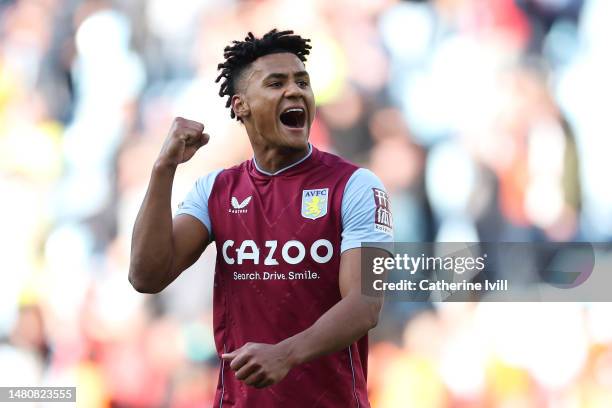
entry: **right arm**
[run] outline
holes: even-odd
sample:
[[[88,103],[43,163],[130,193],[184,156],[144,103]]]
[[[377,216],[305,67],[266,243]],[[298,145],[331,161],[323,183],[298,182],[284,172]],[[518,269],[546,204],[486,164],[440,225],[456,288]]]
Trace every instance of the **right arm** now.
[[[200,123],[180,118],[176,118],[152,170],[148,188],[135,222],[132,239],[129,274],[129,281],[138,292],[147,293],[156,293],[161,291],[197,260],[208,244],[210,239],[209,232],[201,222],[189,215],[179,215],[173,221],[171,207],[171,192],[175,173],[178,165],[189,160],[199,148],[208,142],[209,136],[203,132],[204,126]]]

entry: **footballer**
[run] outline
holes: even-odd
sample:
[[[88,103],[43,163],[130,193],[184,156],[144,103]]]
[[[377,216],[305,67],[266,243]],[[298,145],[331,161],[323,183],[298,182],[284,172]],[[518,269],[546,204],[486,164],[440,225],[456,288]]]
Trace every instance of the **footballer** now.
[[[315,101],[305,64],[310,48],[309,41],[289,31],[272,30],[259,39],[251,33],[242,41],[234,41],[224,52],[225,61],[219,65],[220,96],[226,97],[231,116],[243,124],[255,154],[253,158],[231,168],[217,170],[198,179],[173,217],[171,207],[171,190],[177,166],[189,160],[209,139],[202,123],[182,118],[175,119],[152,170],[149,186],[134,226],[129,281],[138,292],[159,293],[197,260],[210,242],[216,242],[217,254],[213,295],[214,338],[220,359],[219,379],[214,402],[214,407],[369,407],[366,384],[368,347],[367,332],[377,325],[382,299],[362,295],[360,268],[361,242],[388,242],[392,240],[392,224],[388,197],[379,179],[370,171],[356,166],[336,156],[319,150],[308,141],[315,114]]]

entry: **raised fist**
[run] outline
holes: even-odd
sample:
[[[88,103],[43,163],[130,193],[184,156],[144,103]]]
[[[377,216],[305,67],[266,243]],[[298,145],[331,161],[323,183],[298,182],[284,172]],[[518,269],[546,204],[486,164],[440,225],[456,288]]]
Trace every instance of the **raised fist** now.
[[[170,165],[177,165],[190,160],[198,149],[208,143],[209,139],[209,135],[204,132],[204,125],[198,122],[182,118],[183,117],[176,117],[173,122],[168,135],[162,148],[158,159]]]

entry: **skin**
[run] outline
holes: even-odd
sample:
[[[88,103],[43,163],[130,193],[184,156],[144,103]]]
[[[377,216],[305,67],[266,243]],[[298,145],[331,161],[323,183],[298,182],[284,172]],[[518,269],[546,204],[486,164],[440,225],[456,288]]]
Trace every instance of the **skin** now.
[[[209,233],[200,221],[188,215],[182,215],[172,218],[170,201],[173,179],[178,165],[187,161],[209,140],[203,124],[182,118],[175,118],[167,138],[153,167],[148,189],[134,225],[129,276],[129,281],[138,292],[157,293],[161,291],[197,260],[210,241]],[[232,99],[232,107],[244,125],[253,148],[258,165],[266,171],[274,172],[304,157],[308,150],[308,138],[315,112],[314,96],[303,63],[292,53],[281,53],[264,56],[254,61],[238,82],[238,92]],[[237,379],[250,386],[261,388],[275,384],[282,380],[293,367],[345,348],[363,336],[376,325],[382,304],[382,299],[361,295],[361,249],[356,248],[342,252],[339,275],[339,287],[342,299],[324,314],[309,328],[276,344],[249,343],[221,356],[235,373]],[[300,106],[305,109],[307,118],[304,128],[296,130],[285,127],[279,120],[280,113],[289,106]]]
[[[315,103],[309,77],[304,65],[293,53],[278,53],[262,57],[253,62],[251,66],[242,76],[237,85],[239,92],[232,97],[232,108],[244,125],[251,143],[258,165],[266,171],[274,172],[295,162],[306,155],[308,150],[308,139],[315,113]],[[283,125],[279,119],[279,114],[288,107],[298,106],[305,109],[307,120],[302,130],[293,130]]]

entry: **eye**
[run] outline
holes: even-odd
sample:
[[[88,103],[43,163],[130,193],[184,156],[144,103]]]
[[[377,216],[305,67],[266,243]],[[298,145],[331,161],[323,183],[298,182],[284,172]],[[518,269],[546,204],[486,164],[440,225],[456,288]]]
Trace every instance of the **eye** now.
[[[267,86],[274,88],[279,88],[283,85],[281,84],[283,83],[276,81],[271,83]]]
[[[304,88],[309,86],[309,85],[308,81],[304,80],[300,80],[296,83],[301,87]]]

